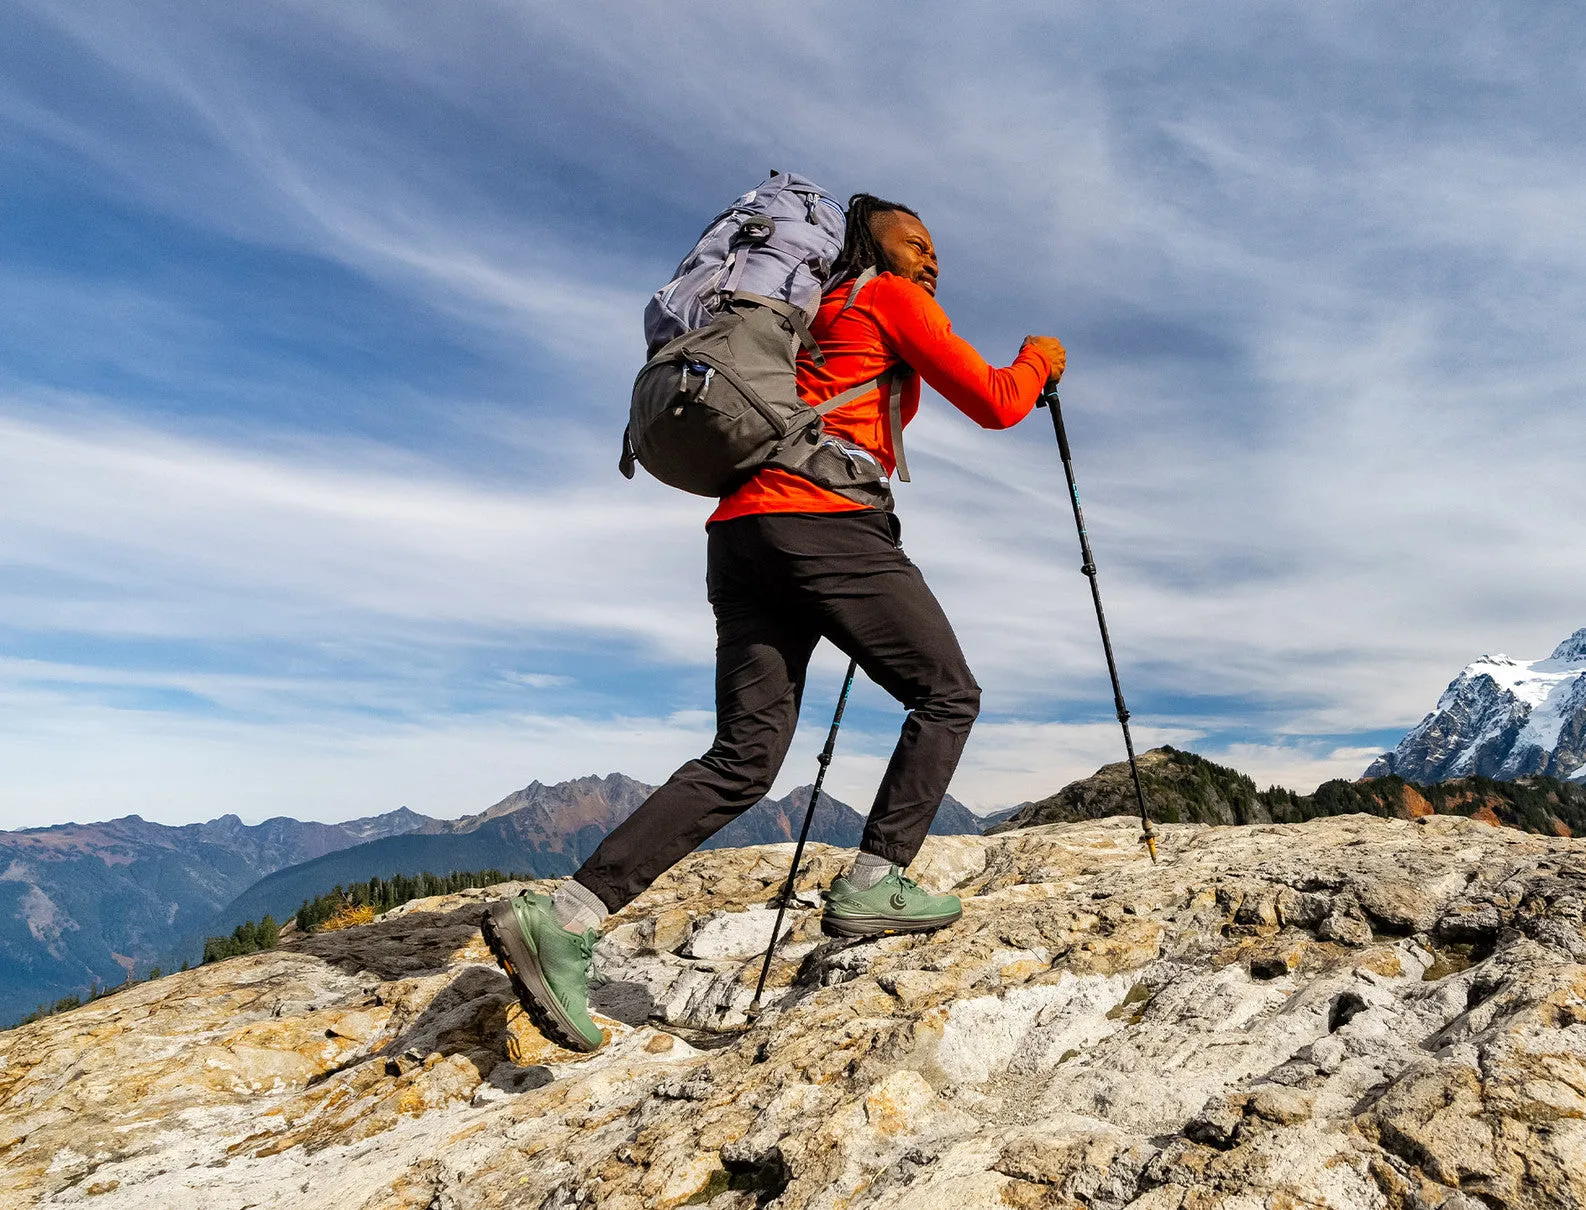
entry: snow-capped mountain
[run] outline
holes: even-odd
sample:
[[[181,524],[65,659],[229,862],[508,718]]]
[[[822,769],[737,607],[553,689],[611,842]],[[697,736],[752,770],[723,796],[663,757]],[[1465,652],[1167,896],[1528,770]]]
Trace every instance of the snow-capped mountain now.
[[[1395,750],[1376,759],[1364,774],[1369,777],[1393,774],[1424,784],[1473,774],[1507,780],[1537,774],[1586,781],[1586,628],[1580,629],[1559,645],[1547,659],[1526,662],[1500,655],[1483,657],[1468,665],[1441,695],[1435,710],[1401,740]]]

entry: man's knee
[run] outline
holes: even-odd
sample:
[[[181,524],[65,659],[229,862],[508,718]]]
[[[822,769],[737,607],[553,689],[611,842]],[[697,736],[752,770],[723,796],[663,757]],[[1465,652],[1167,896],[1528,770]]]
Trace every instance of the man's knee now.
[[[768,793],[779,771],[788,746],[786,742],[736,741],[729,737],[718,736],[716,742],[699,761],[711,774],[726,801],[746,809],[759,801]]]
[[[970,676],[965,685],[953,691],[946,700],[953,717],[967,727],[973,724],[979,714],[981,698],[981,688]]]
[[[972,725],[978,716],[982,690],[966,666],[945,671],[931,689],[914,707],[914,711],[932,720],[966,728]]]

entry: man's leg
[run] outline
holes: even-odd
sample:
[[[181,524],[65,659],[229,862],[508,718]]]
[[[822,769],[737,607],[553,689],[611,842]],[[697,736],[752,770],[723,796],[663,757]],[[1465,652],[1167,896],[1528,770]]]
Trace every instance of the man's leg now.
[[[786,608],[786,596],[768,589],[763,546],[752,526],[728,522],[711,528],[708,581],[718,626],[717,737],[709,752],[684,766],[605,839],[572,879],[563,882],[551,898],[524,895],[492,905],[483,922],[485,940],[509,976],[520,1002],[544,1033],[574,1050],[591,1051],[602,1045],[604,1035],[588,1014],[588,969],[603,914],[620,909],[680,858],[763,797],[775,778],[793,736],[807,663],[818,636],[814,628]]]
[[[767,597],[766,584],[758,574],[761,553],[745,527],[729,522],[712,528],[711,597],[717,620],[717,735],[708,753],[682,767],[603,840],[573,879],[612,912],[621,909],[671,866],[764,797],[776,777],[793,738],[808,661],[818,637],[812,625]]]
[[[831,531],[826,558],[811,563],[799,586],[818,610],[822,634],[856,659],[867,676],[909,709],[902,731],[872,806],[861,842],[860,881],[867,854],[876,868],[888,865],[907,866],[918,852],[950,783],[979,708],[980,692],[949,622],[919,571],[896,544],[889,520],[878,514],[855,515],[855,523]]]

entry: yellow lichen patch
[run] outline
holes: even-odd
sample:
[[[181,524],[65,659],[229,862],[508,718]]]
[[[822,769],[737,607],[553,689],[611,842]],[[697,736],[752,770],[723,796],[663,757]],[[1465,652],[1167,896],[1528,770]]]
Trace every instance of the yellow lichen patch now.
[[[1404,972],[1400,957],[1393,949],[1386,947],[1374,947],[1359,955],[1356,964],[1358,968],[1365,969],[1386,977],[1394,978],[1402,976]]]
[[[1000,968],[999,975],[1006,982],[1020,982],[1048,969],[1049,964],[1033,957],[1014,961]]]
[[[1108,975],[1144,966],[1158,957],[1164,929],[1160,923],[1150,920],[1136,920],[1116,927],[1110,936],[1088,938],[1075,947],[1067,957],[1067,968],[1077,974],[1095,974]]]
[[[453,965],[464,962],[474,962],[489,963],[494,962],[494,958],[484,940],[482,934],[472,936],[466,944],[453,951],[448,962]]]
[[[1053,1201],[1053,1190],[1048,1186],[1038,1183],[1005,1179],[1003,1184],[996,1190],[999,1204],[1021,1210],[1068,1210],[1068,1205],[1079,1206],[1083,1204]]]
[[[900,1006],[905,1009],[913,1009],[937,1002],[955,993],[962,985],[962,980],[952,973],[911,970],[902,970],[881,975],[878,980],[882,987],[896,997]]]
[[[412,1117],[469,1099],[481,1083],[478,1069],[464,1056],[431,1054],[420,1064],[393,1078],[371,1062],[350,1081],[322,1093],[318,1088],[299,1098],[287,1115],[291,1128],[280,1136],[257,1136],[244,1142],[238,1150],[263,1157],[301,1146],[313,1149],[330,1144],[359,1141],[392,1129],[402,1117]]]
[[[1576,966],[1569,984],[1546,995],[1538,1007],[1541,1018],[1547,1025],[1557,1028],[1586,1023],[1586,967]]]
[[[1561,1120],[1586,1118],[1586,1065],[1578,1055],[1566,1052],[1512,1057],[1509,1065],[1514,1069],[1507,1079],[1489,1082],[1486,1091],[1488,1105],[1509,1117],[1532,1124],[1546,1124]]]
[[[885,1137],[912,1132],[923,1115],[936,1101],[935,1091],[919,1072],[905,1069],[893,1072],[871,1090],[864,1102],[866,1118],[872,1129]]]
[[[655,914],[653,928],[650,932],[649,943],[653,949],[659,952],[672,952],[680,948],[688,938],[692,925],[693,913],[673,907]]]
[[[520,1066],[556,1064],[579,1060],[586,1057],[582,1052],[571,1051],[546,1038],[517,1003],[512,1003],[506,1008],[505,1025],[507,1035],[506,1056]],[[606,1043],[610,1042],[618,1023],[596,1018],[596,1024],[601,1027]]]
[[[1251,948],[1250,965],[1252,975],[1259,978],[1271,978],[1300,969],[1308,960],[1313,943],[1308,937],[1289,934],[1271,938],[1265,938]]]
[[[699,1145],[712,1150],[718,1150],[744,1137],[753,1126],[756,1116],[755,1111],[730,1105],[709,1113],[699,1133]]]
[[[765,986],[769,988],[790,987],[795,981],[801,965],[800,961],[774,960],[767,976]],[[738,983],[743,986],[752,987],[758,983],[762,960],[757,959],[743,965],[736,978]]]
[[[668,1210],[689,1201],[709,1188],[714,1180],[725,1190],[727,1184],[719,1153],[710,1152],[663,1159],[648,1171],[640,1184],[640,1192],[645,1195],[647,1204],[658,1210]]]
[[[306,1056],[289,1049],[253,1045],[239,1041],[224,1046],[208,1045],[197,1047],[164,1070],[152,1071],[143,1095],[150,1097],[173,1094],[197,1086],[234,1096],[244,1096],[302,1086],[326,1068],[317,1058]]]
[[[375,917],[374,909],[367,905],[348,905],[339,910],[335,915],[321,924],[316,931],[320,933],[331,932],[372,923]]]
[[[291,1017],[273,1018],[250,1023],[217,1038],[216,1045],[227,1049],[250,1048],[294,1053],[322,1070],[335,1065],[379,1033],[389,1019],[392,1012],[387,1006],[350,1010],[329,1010]]]

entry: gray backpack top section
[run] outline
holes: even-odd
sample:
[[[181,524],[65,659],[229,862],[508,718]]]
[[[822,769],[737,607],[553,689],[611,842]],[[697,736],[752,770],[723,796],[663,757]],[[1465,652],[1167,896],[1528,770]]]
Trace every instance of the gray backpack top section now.
[[[844,207],[818,185],[795,174],[773,173],[766,181],[737,200],[713,220],[676,272],[674,279],[653,296],[644,312],[645,334],[650,355],[686,333],[706,326],[724,314],[727,300],[737,292],[784,302],[812,317],[822,288],[842,247],[845,228]]]
[[[809,329],[843,242],[846,214],[828,193],[803,177],[773,173],[767,181],[738,199],[712,222],[669,284],[652,297],[644,315],[650,359],[635,381],[619,469],[630,479],[639,465],[666,484],[701,496],[725,497],[763,466],[778,466],[870,508],[892,508],[889,478],[877,457],[857,444],[824,431],[824,414],[881,387],[900,480],[909,477],[902,459],[900,399],[908,368],[899,364],[824,401],[807,401],[798,394],[796,364],[801,346],[818,366],[825,360]],[[851,306],[876,272],[871,268],[853,281],[844,307]]]

